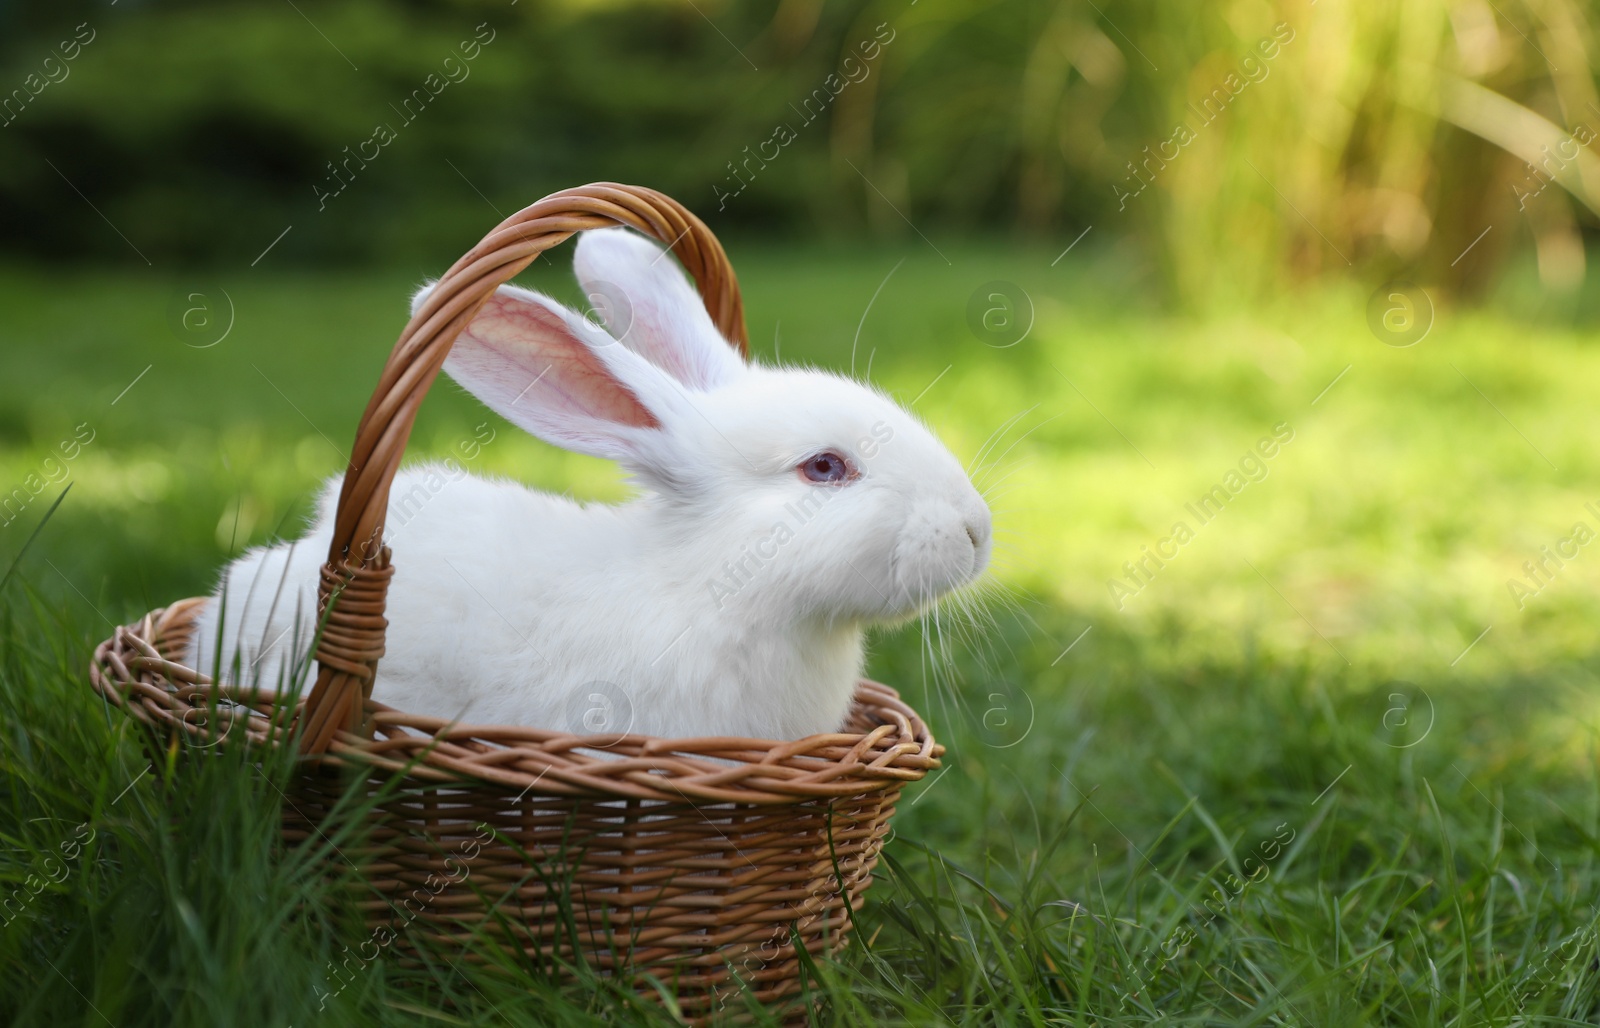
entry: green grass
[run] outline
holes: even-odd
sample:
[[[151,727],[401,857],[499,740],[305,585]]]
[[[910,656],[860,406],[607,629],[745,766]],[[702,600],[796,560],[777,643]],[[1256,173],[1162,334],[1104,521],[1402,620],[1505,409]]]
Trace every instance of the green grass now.
[[[1584,549],[1520,610],[1506,583],[1600,504],[1595,335],[1521,316],[1446,309],[1422,344],[1394,350],[1367,332],[1364,289],[1332,285],[1234,318],[1182,319],[1147,303],[1140,273],[1109,251],[1067,258],[992,244],[903,251],[734,249],[759,351],[846,369],[859,323],[857,366],[926,416],[994,492],[1004,595],[982,622],[881,634],[868,671],[903,690],[949,747],[946,771],[908,792],[851,950],[815,970],[823,1023],[1431,1025],[1589,1024],[1600,1014],[1596,935],[1600,793],[1595,747],[1600,558]],[[238,310],[232,333],[214,348],[190,349],[165,326],[173,282],[116,274],[0,274],[0,490],[25,482],[81,423],[94,432],[63,477],[0,529],[0,569],[11,562],[67,480],[73,488],[0,595],[0,896],[32,896],[0,929],[0,1021],[22,1025],[356,1025],[666,1023],[590,974],[566,985],[441,954],[420,970],[377,959],[320,1012],[330,962],[346,941],[314,853],[283,855],[272,846],[283,766],[182,754],[150,774],[127,724],[93,698],[84,671],[89,645],[150,606],[205,591],[228,555],[292,529],[348,440],[418,273],[238,274],[223,283]],[[474,466],[590,497],[622,495],[609,466],[551,451],[500,424]],[[992,279],[1020,283],[1038,314],[1025,342],[994,349],[967,330],[967,298]],[[1295,434],[1209,525],[1185,510],[1279,422]],[[445,455],[486,417],[444,383],[420,417],[413,451]],[[1196,535],[1119,609],[1107,583],[1184,518]],[[873,289],[904,258],[863,321]]]

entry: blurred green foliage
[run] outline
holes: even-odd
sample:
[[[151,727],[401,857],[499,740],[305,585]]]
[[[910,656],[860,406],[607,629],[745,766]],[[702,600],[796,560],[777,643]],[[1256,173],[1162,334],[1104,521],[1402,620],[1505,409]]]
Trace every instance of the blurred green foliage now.
[[[0,97],[11,98],[0,133],[0,246],[16,254],[177,264],[249,264],[290,224],[273,262],[344,263],[464,250],[493,220],[552,190],[601,178],[650,184],[682,199],[724,232],[846,237],[1014,231],[1062,246],[1092,224],[1095,245],[1126,244],[1162,271],[1163,293],[1203,304],[1256,296],[1327,270],[1479,290],[1521,252],[1535,253],[1544,288],[1569,293],[1583,282],[1600,165],[1586,145],[1600,124],[1591,68],[1594,5],[1576,0],[1411,0],[1092,4],[1071,0],[412,0],[408,3],[148,0],[0,6]],[[92,38],[69,63],[59,51],[80,24]],[[461,47],[475,35],[493,40],[466,62]],[[361,148],[384,125],[393,142]]]

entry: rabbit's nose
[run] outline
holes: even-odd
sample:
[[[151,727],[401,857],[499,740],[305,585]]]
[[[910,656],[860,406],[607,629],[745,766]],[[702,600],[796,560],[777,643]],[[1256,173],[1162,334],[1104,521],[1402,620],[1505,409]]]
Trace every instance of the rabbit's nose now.
[[[992,532],[992,520],[987,505],[979,499],[967,511],[963,520],[966,533],[975,548],[981,551],[990,541]]]
[[[980,573],[987,564],[992,540],[992,522],[990,513],[986,505],[981,502],[963,518],[963,527],[973,547],[974,572]]]

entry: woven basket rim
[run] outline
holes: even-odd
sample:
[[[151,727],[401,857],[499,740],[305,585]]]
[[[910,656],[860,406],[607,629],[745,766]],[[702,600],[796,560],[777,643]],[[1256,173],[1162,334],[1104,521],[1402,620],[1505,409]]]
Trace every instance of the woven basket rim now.
[[[919,780],[939,766],[943,751],[919,716],[890,686],[864,679],[857,684],[851,721],[863,729],[779,740],[738,737],[663,738],[645,735],[584,735],[522,726],[466,724],[432,716],[409,714],[370,699],[365,702],[366,721],[374,736],[342,729],[325,753],[302,759],[335,767],[364,766],[442,783],[496,787],[507,791],[618,800],[769,805],[856,795]],[[245,745],[290,745],[306,698],[299,696],[293,716],[285,717],[276,693],[214,685],[208,676],[180,663],[205,598],[190,598],[150,612],[134,624],[121,626],[95,648],[89,674],[95,690],[155,733],[206,747],[229,745],[242,721]],[[189,717],[195,713],[224,715],[225,729]],[[236,706],[218,711],[212,697]]]

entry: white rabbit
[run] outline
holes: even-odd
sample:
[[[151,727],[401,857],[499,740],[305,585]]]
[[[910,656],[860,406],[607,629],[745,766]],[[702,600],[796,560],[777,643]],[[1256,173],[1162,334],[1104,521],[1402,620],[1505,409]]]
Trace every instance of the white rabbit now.
[[[444,370],[511,423],[554,445],[620,462],[642,491],[622,506],[586,505],[509,482],[468,476],[456,464],[403,469],[393,484],[386,527],[396,569],[387,595],[387,650],[378,667],[373,697],[400,710],[474,723],[506,723],[586,734],[626,732],[675,737],[726,735],[784,739],[841,729],[863,664],[863,626],[902,620],[985,570],[991,550],[990,512],[956,458],[912,415],[867,385],[818,370],[746,364],[715,328],[684,273],[657,246],[627,229],[585,232],[576,250],[576,273],[610,332],[541,295],[503,285],[456,341]],[[199,620],[192,666],[230,681],[277,688],[310,661],[319,567],[327,557],[338,479],[324,489],[313,531],[299,541],[251,551],[233,562]]]

